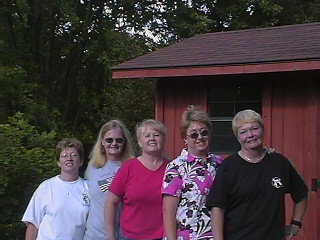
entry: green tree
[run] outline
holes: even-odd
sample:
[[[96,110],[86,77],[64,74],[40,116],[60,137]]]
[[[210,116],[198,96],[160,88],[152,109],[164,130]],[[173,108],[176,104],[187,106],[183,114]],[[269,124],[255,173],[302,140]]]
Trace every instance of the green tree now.
[[[57,142],[56,135],[54,131],[46,133],[46,132],[39,133],[35,128],[26,121],[22,113],[17,112],[14,116],[9,118],[8,123],[0,125],[0,144],[2,149],[0,152],[0,204],[1,211],[0,216],[0,239],[17,239],[18,236],[23,236],[24,228],[21,219],[23,213],[34,191],[41,181],[57,174],[58,170],[57,164],[55,160],[55,146]]]
[[[12,86],[15,82],[19,87],[14,89],[13,93],[8,91],[2,95],[6,105],[5,109],[7,117],[18,111],[24,112],[26,118],[38,129],[42,131],[49,131],[53,129],[60,131],[68,131],[82,137],[87,141],[92,142],[93,136],[103,121],[95,116],[100,112],[110,112],[103,108],[112,108],[116,110],[117,103],[121,106],[124,99],[119,99],[109,94],[117,84],[112,84],[110,67],[129,59],[147,52],[149,47],[141,36],[132,36],[126,33],[119,22],[125,11],[130,15],[129,2],[118,2],[114,6],[110,2],[100,1],[49,1],[45,0],[29,1],[19,0],[21,1],[6,0],[3,7],[6,37],[4,46],[6,50],[3,55],[7,60],[3,67],[3,73],[9,69],[19,69],[23,74],[11,71]],[[147,100],[144,96],[145,92],[140,89],[154,89],[154,83],[144,81],[139,83],[135,82],[122,89],[122,91],[128,91],[125,100],[146,106],[140,110],[125,109],[136,122],[142,117],[152,117],[153,102],[153,94]],[[9,81],[5,72],[0,79],[4,79],[6,86]],[[145,102],[140,102],[141,97],[145,99]],[[111,106],[107,106],[107,102],[112,102]],[[104,116],[105,120],[110,116]]]

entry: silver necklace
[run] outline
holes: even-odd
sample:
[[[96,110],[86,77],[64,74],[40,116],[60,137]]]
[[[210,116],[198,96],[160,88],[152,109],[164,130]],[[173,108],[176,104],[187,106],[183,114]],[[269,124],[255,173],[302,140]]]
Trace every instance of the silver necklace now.
[[[240,150],[239,153],[240,153],[239,155],[247,161],[250,162],[256,163],[262,160],[263,159],[265,155],[265,151],[263,152],[261,156],[260,155],[257,159],[253,159],[244,155]]]

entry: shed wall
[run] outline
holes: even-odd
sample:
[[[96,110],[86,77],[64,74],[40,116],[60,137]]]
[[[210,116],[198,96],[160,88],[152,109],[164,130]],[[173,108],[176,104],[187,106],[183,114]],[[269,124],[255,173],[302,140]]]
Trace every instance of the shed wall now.
[[[320,181],[320,141],[318,140],[320,136],[320,101],[319,74],[306,74],[268,75],[263,77],[264,85],[263,90],[262,109],[262,113],[265,123],[265,135],[264,144],[275,148],[277,152],[281,153],[291,160],[294,165],[306,182],[309,188],[311,187],[311,179],[316,178]],[[207,94],[208,81],[199,77],[194,78],[169,78],[158,80],[158,94],[156,104],[156,119],[164,122],[167,127],[168,133],[167,141],[165,146],[169,159],[175,158],[184,146],[179,130],[181,115],[187,106],[191,104],[200,106],[202,110],[207,111]],[[304,227],[299,235],[294,239],[301,240],[320,239],[320,234],[318,229],[320,229],[320,192],[311,192],[308,210],[304,219]],[[291,200],[287,206],[287,215],[291,217],[292,207]],[[287,218],[287,223],[291,220]]]

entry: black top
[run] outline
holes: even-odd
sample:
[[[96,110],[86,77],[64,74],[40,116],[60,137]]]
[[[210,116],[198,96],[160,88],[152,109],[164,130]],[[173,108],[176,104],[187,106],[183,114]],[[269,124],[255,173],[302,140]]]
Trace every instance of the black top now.
[[[208,196],[206,205],[210,208],[217,207],[225,209],[224,236],[224,240],[282,240],[284,236],[285,216],[285,194],[290,193],[291,197],[295,203],[299,202],[306,196],[308,189],[304,182],[287,158],[277,153],[267,154],[259,163],[250,163],[244,160],[237,154],[232,155],[226,158],[221,165],[218,171],[213,185]]]

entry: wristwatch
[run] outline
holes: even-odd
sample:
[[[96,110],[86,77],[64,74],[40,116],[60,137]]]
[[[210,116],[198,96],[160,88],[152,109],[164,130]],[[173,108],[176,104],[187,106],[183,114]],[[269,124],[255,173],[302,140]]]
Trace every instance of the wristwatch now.
[[[302,223],[301,222],[296,220],[292,220],[290,224],[298,226],[300,228],[302,228]]]

